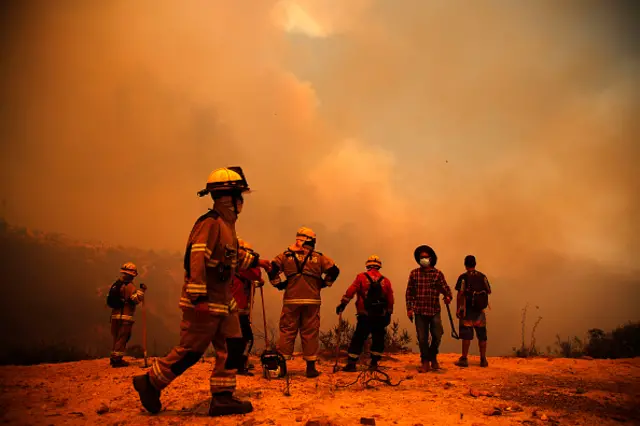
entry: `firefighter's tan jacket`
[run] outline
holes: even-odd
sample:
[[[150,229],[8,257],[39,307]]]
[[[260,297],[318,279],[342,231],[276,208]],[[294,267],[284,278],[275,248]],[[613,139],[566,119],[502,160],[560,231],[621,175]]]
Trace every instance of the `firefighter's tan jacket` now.
[[[213,315],[227,316],[231,312],[236,311],[237,307],[231,293],[231,282],[237,270],[245,270],[258,265],[259,255],[240,248],[238,244],[235,228],[236,215],[225,209],[219,209],[215,207],[197,220],[188,239],[184,260],[185,278],[179,305],[183,309],[194,309],[196,304],[200,302],[208,302],[209,312]]]
[[[133,323],[136,306],[144,300],[144,291],[136,288],[132,282],[128,282],[123,284],[120,289],[121,294],[124,298],[125,304],[122,309],[112,309],[111,320],[120,320],[124,322]]]
[[[272,262],[274,274],[270,274],[270,281],[272,285],[277,286],[282,282],[280,273],[284,274],[288,283],[285,291],[283,303],[287,305],[321,305],[320,293],[322,288],[331,286],[337,277],[337,273],[332,275],[326,273],[331,269],[338,271],[333,259],[317,251],[311,251],[305,263],[309,251],[292,245],[285,251],[277,256]],[[298,265],[303,266],[302,273],[298,269]]]

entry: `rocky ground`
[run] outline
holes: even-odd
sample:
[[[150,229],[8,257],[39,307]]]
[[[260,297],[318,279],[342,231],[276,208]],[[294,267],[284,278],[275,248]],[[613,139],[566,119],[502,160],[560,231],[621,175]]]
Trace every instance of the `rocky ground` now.
[[[640,359],[616,360],[599,360],[490,358],[490,368],[479,368],[477,358],[470,357],[471,366],[465,370],[454,366],[457,355],[441,355],[442,371],[419,375],[416,368],[417,355],[409,354],[385,360],[382,369],[388,373],[396,387],[373,381],[367,389],[361,381],[343,388],[359,376],[353,373],[332,373],[333,364],[329,359],[318,367],[323,373],[317,380],[303,377],[304,363],[298,358],[290,362],[291,375],[288,396],[284,396],[286,384],[284,380],[266,380],[259,375],[239,378],[238,397],[251,400],[256,411],[248,415],[213,419],[206,416],[209,398],[208,379],[212,366],[210,358],[193,367],[162,393],[163,411],[154,417],[143,411],[131,382],[133,376],[141,373],[142,360],[132,360],[132,367],[111,370],[106,359],[60,364],[0,368],[0,413],[4,424],[29,425],[169,425],[190,424],[249,425],[345,425],[360,424],[393,425],[594,425],[640,424]]]

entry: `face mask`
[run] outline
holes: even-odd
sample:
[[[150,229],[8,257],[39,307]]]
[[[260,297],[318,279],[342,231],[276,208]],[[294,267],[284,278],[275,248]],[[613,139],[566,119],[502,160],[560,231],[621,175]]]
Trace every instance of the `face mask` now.
[[[315,241],[311,240],[313,241],[305,241],[302,245],[302,246],[307,248],[314,249],[315,247]]]
[[[421,258],[419,262],[421,266],[426,267],[430,265],[430,259],[428,258]]]

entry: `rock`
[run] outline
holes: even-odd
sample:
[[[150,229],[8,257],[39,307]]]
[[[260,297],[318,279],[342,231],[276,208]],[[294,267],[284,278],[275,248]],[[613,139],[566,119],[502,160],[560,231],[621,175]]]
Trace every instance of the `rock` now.
[[[370,418],[362,417],[360,420],[360,424],[367,425],[376,425],[376,422],[374,418]]]
[[[70,412],[70,415],[74,415],[83,417],[86,415],[82,412],[78,411],[73,411],[75,412]]]
[[[296,422],[302,422],[303,418],[302,416],[297,416],[295,419]]]
[[[576,394],[585,394],[587,392],[584,388],[580,387],[579,386],[576,390]]]
[[[502,410],[496,407],[492,408],[494,409],[486,410],[483,414],[486,416],[498,416],[502,415]]]
[[[102,402],[96,411],[97,414],[101,415],[106,413],[109,412],[109,408],[106,403]]]
[[[305,426],[337,426],[338,424],[333,421],[329,418],[325,416],[324,417],[320,417],[308,420],[305,424]]]
[[[540,417],[540,420],[545,421],[547,421],[549,419],[547,415],[546,414],[542,414]]]
[[[453,384],[449,382],[445,382],[447,383],[444,383],[443,387],[445,388],[443,389],[448,389],[452,387],[453,385]]]
[[[478,397],[483,396],[490,397],[494,396],[494,393],[493,392],[485,391],[481,391],[471,388],[470,391],[470,395],[477,398]]]

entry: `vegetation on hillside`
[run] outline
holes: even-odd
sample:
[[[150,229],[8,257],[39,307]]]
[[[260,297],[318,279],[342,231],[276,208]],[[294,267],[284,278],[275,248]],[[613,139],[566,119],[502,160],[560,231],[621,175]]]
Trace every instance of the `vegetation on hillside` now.
[[[111,342],[109,318],[111,311],[106,305],[106,292],[118,276],[119,266],[128,260],[137,264],[140,274],[135,283],[145,282],[151,295],[145,305],[149,336],[156,338],[149,341],[149,353],[166,351],[177,339],[180,312],[177,305],[182,279],[182,257],[177,253],[147,251],[133,248],[115,247],[99,243],[86,243],[70,240],[59,234],[33,231],[23,227],[13,227],[0,218],[0,267],[2,272],[4,306],[0,312],[0,323],[5,324],[4,335],[5,342],[0,348],[0,364],[31,364],[41,362],[57,362],[107,356],[111,349]],[[139,343],[142,332],[142,317],[140,307],[137,312],[131,345]]]

